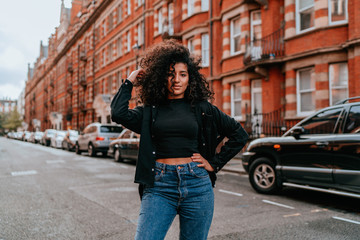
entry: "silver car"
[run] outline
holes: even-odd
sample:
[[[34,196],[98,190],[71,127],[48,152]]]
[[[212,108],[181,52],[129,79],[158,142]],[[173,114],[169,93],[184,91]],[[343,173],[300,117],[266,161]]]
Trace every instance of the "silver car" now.
[[[124,128],[118,125],[106,124],[96,123],[92,123],[85,127],[84,132],[81,132],[76,143],[75,150],[77,154],[81,154],[81,152],[87,151],[89,154],[89,156],[96,156],[98,152],[101,152],[103,156],[106,156],[108,151],[109,147],[111,141],[116,139]]]

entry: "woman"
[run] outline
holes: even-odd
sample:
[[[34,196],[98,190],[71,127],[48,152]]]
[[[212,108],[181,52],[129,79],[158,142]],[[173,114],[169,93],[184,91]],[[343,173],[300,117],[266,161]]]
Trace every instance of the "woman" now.
[[[150,49],[140,64],[142,68],[131,73],[122,85],[111,103],[112,120],[140,134],[140,147],[135,176],[135,182],[140,184],[143,190],[141,206],[135,239],[164,239],[167,232],[175,216],[179,213],[180,225],[180,239],[206,239],[209,231],[212,219],[214,206],[214,196],[212,187],[216,178],[215,173],[221,169],[226,163],[240,151],[246,143],[248,136],[239,123],[208,102],[213,95],[206,80],[200,72],[200,59],[196,60],[191,56],[187,48],[174,40],[167,40]],[[138,94],[143,105],[129,110],[129,103],[133,86],[138,87]],[[217,154],[216,147],[225,137],[229,139]]]

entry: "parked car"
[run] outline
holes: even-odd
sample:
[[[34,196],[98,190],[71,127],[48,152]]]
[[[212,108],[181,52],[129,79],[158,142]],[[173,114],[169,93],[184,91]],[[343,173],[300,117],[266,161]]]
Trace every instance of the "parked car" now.
[[[121,126],[117,125],[106,124],[96,123],[91,123],[86,127],[82,133],[78,136],[78,140],[75,147],[76,154],[81,154],[81,152],[86,151],[88,152],[90,156],[96,156],[97,153],[100,152],[105,156],[107,154],[110,142],[116,139],[119,135],[123,129]]]
[[[121,133],[118,138],[114,140],[110,143],[109,148],[108,155],[114,157],[115,162],[121,162],[125,159],[133,160],[137,161],[139,149],[140,135],[128,129],[124,129]]]
[[[31,142],[29,141],[32,133],[33,132],[25,131],[23,135],[23,136],[22,140],[27,142]]]
[[[294,126],[281,137],[270,137],[257,139],[248,144],[246,151],[242,155],[243,167],[249,174],[249,179],[252,186],[258,193],[275,193],[284,186],[302,188],[306,189],[330,192],[342,195],[360,197],[360,102],[356,102],[360,97],[347,99],[333,106],[325,108],[306,118]]]
[[[76,145],[77,139],[78,141],[78,131],[74,130],[67,130],[64,138],[62,144],[62,148],[67,150],[70,151],[74,150]]]
[[[51,147],[58,148],[62,148],[62,143],[64,139],[66,132],[61,130],[57,130],[55,134],[51,137]]]
[[[46,129],[43,136],[41,141],[42,145],[49,146],[50,146],[51,140],[51,139],[54,135],[56,132],[56,130],[54,129]]]
[[[44,132],[38,131],[37,130],[34,134],[34,137],[32,142],[35,143],[40,143],[42,138],[44,134]]]

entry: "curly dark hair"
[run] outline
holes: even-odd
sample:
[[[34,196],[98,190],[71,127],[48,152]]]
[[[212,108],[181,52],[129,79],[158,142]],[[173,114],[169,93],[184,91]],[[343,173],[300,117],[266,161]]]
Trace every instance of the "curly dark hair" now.
[[[213,92],[210,90],[209,85],[204,76],[199,72],[201,68],[200,66],[201,58],[196,58],[192,56],[187,48],[175,40],[170,39],[154,45],[146,51],[146,56],[140,60],[140,65],[144,70],[144,74],[136,80],[135,85],[138,89],[139,97],[143,104],[152,105],[159,105],[167,101],[168,94],[167,83],[170,76],[174,79],[174,65],[177,63],[183,63],[188,67],[189,80],[188,87],[185,92],[185,98],[192,103],[196,101],[208,100],[213,98]]]

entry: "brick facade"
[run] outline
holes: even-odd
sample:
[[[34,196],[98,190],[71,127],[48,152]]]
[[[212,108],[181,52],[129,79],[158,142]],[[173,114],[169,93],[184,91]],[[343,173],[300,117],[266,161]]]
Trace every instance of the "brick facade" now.
[[[338,0],[338,6],[346,6],[335,9],[330,0],[315,0],[306,7],[306,14],[301,15],[302,11],[298,0],[263,1],[234,0],[209,1],[213,6],[207,6],[206,1],[198,0],[191,1],[183,0],[176,1],[160,0],[139,1],[135,0],[104,0],[95,2],[88,0],[73,0],[72,9],[67,9],[62,5],[60,25],[49,39],[48,47],[41,46],[40,56],[34,64],[33,73],[26,83],[25,100],[25,119],[31,128],[31,119],[40,119],[42,130],[49,128],[67,129],[72,128],[81,130],[88,124],[95,121],[109,121],[109,104],[104,96],[112,97],[125,77],[135,68],[146,48],[166,38],[175,38],[191,48],[193,54],[202,55],[208,44],[209,63],[201,69],[215,93],[214,104],[249,127],[249,132],[253,131],[253,117],[260,113],[270,113],[281,110],[282,118],[285,122],[293,123],[315,111],[331,104],[338,95],[351,97],[360,95],[360,62],[360,0]],[[330,82],[340,80],[343,85],[334,87]],[[135,98],[130,107],[137,105]]]

